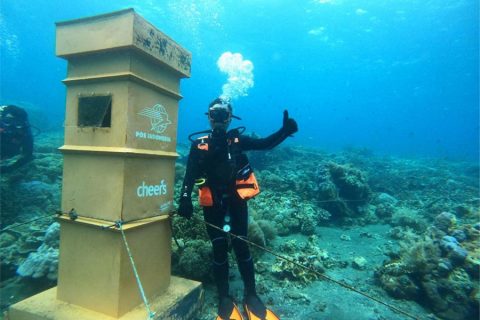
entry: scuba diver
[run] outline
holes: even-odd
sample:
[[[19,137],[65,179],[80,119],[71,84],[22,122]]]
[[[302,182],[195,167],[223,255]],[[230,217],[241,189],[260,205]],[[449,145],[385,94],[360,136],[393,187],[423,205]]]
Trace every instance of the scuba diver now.
[[[0,166],[0,173],[8,173],[24,165],[33,159],[33,137],[28,119],[28,115],[24,109],[14,105],[5,105],[0,107],[0,144],[1,152],[0,154],[2,162]],[[15,157],[18,156],[16,160],[9,161],[9,163],[5,165],[5,160]]]
[[[199,186],[199,203],[203,208],[204,220],[220,229],[207,225],[207,232],[211,240],[213,251],[213,273],[219,296],[218,315],[217,320],[232,320],[243,319],[239,310],[229,293],[228,232],[247,240],[248,220],[247,201],[257,195],[260,191],[252,169],[244,152],[250,150],[264,150],[271,149],[299,130],[296,121],[288,116],[288,110],[284,111],[282,128],[276,132],[265,138],[259,139],[243,135],[244,127],[227,130],[232,118],[240,119],[232,114],[232,105],[227,101],[217,97],[209,106],[207,115],[212,130],[195,133],[189,137],[192,142],[180,196],[178,214],[188,219],[192,218],[193,210],[191,195],[194,185]],[[249,320],[270,320],[279,319],[271,310],[267,309],[256,293],[254,265],[247,243],[236,237],[232,237],[231,244],[235,253],[239,269],[244,285],[244,308]],[[197,135],[205,132],[205,136],[192,140],[192,136]]]

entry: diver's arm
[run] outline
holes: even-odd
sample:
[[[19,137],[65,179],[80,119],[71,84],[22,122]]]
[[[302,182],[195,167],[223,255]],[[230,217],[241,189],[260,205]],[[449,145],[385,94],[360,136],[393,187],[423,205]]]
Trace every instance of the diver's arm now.
[[[285,140],[289,136],[281,129],[276,132],[265,138],[261,138],[259,139],[246,136],[242,136],[240,140],[241,147],[243,151],[254,150],[268,150],[273,148]]]
[[[287,109],[284,112],[283,125],[281,129],[276,132],[265,138],[258,139],[252,138],[245,136],[240,139],[241,146],[244,151],[251,150],[266,150],[274,148],[294,133],[298,131],[298,126],[296,122],[293,118],[289,118]]]
[[[25,164],[31,161],[33,158],[32,156],[28,157],[24,157],[23,155],[13,163],[7,166],[1,166],[0,171],[2,173],[8,173],[13,171],[19,168]]]
[[[194,184],[198,174],[198,150],[196,145],[192,144],[188,158],[186,171],[179,199],[179,205],[177,213],[181,216],[187,219],[191,218],[193,214],[193,208],[191,196]]]
[[[190,198],[194,185],[196,179],[198,174],[198,150],[195,144],[192,144],[188,158],[186,170],[184,180],[182,186],[180,198]]]

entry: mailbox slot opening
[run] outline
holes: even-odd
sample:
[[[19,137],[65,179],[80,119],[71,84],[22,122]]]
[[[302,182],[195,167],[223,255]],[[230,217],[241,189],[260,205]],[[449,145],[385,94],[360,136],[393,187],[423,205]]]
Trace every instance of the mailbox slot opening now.
[[[78,127],[111,127],[111,115],[112,95],[90,95],[88,96],[80,96],[78,99]]]

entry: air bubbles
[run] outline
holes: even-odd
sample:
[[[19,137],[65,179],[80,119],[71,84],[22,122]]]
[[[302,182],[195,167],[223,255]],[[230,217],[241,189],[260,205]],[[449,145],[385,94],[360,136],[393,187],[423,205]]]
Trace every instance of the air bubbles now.
[[[254,86],[253,63],[249,60],[244,60],[241,53],[224,52],[217,61],[217,65],[221,72],[227,73],[228,77],[227,82],[223,85],[221,97],[227,100],[233,100],[239,97],[248,95],[248,90]]]

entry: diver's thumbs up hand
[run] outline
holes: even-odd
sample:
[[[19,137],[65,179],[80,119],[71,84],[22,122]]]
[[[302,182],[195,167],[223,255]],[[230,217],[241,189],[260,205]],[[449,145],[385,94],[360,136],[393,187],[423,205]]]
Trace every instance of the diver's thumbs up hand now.
[[[282,129],[287,133],[285,134],[290,135],[297,132],[298,130],[298,126],[296,122],[293,118],[289,118],[288,110],[284,110],[283,117],[283,127]]]
[[[283,126],[285,127],[287,121],[289,116],[288,111],[289,110],[284,110],[283,115]]]

